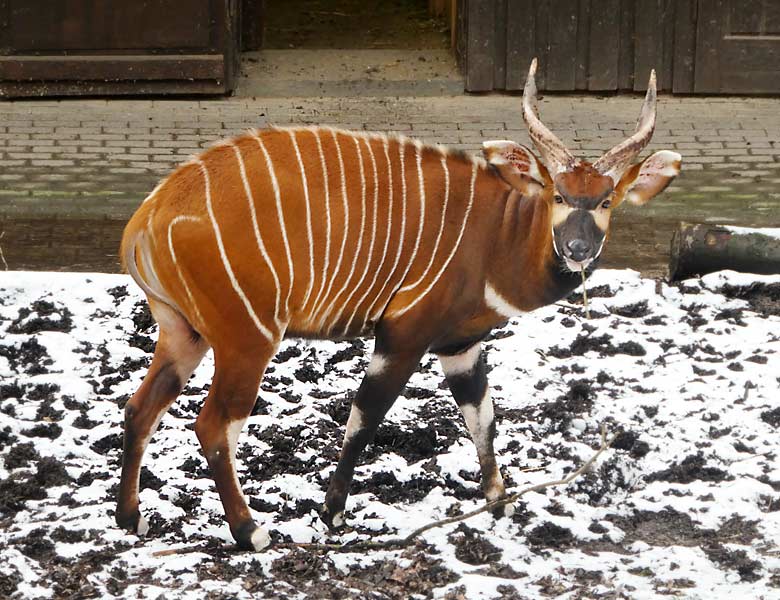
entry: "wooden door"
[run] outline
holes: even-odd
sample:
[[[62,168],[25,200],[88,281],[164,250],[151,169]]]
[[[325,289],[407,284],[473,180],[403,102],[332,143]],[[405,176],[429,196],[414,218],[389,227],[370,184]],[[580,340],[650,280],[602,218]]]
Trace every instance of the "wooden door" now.
[[[776,0],[699,0],[698,13],[694,93],[780,93],[780,2]]]
[[[238,19],[237,0],[160,0],[140,2],[133,0],[0,0],[0,95],[42,95],[124,93],[223,93],[232,89],[238,55]]]

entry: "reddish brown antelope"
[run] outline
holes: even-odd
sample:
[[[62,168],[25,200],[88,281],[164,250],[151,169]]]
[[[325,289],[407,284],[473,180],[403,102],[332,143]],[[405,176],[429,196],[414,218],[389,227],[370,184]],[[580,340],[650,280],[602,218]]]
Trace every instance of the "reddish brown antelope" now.
[[[153,191],[125,227],[121,253],[126,268],[146,294],[160,333],[150,370],[126,408],[123,464],[116,516],[119,525],[142,535],[149,528],[139,511],[138,488],[142,454],[161,419],[209,348],[214,349],[215,375],[195,428],[218,489],[232,534],[241,548],[260,550],[269,543],[268,533],[254,523],[237,478],[234,462],[238,437],[253,407],[264,371],[283,337],[342,338],[375,334],[375,351],[351,408],[340,458],[326,494],[323,518],[330,527],[340,527],[356,461],[425,352],[436,353],[477,449],[486,499],[495,501],[506,493],[493,451],[494,417],[479,340],[510,317],[543,306],[568,295],[580,283],[580,271],[594,267],[606,239],[611,211],[624,200],[641,205],[663,190],[680,170],[681,156],[663,150],[635,164],[636,158],[650,140],[655,124],[656,86],[653,72],[635,133],[591,164],[577,159],[541,121],[536,108],[535,61],[531,65],[523,97],[523,116],[540,157],[512,141],[484,142],[484,159],[403,138],[314,127],[278,128],[252,132],[221,143],[180,167]]]

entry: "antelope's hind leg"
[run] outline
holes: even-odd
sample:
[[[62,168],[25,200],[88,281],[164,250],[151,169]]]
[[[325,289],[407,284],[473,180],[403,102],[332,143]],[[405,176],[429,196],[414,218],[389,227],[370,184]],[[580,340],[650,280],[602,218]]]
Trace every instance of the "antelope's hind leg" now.
[[[195,430],[208,463],[220,497],[231,532],[239,547],[246,550],[260,551],[270,544],[270,537],[267,531],[254,522],[239,482],[235,464],[238,437],[255,404],[260,381],[267,365],[274,354],[277,346],[264,340],[255,347],[225,350],[215,347],[215,374],[208,396],[195,424]]]
[[[189,378],[202,359],[208,349],[208,345],[191,327],[183,317],[166,305],[150,301],[150,307],[159,327],[159,336],[152,362],[142,384],[125,406],[125,416],[122,471],[115,517],[118,526],[143,536],[148,530],[148,524],[140,514],[138,493],[141,465],[144,452],[162,417],[178,396]]]
[[[439,354],[439,359],[452,394],[463,415],[477,451],[481,472],[481,485],[487,501],[491,502],[502,498],[506,495],[504,483],[495,458],[494,447],[495,425],[494,410],[487,379],[487,370],[480,342],[455,355]],[[495,517],[510,516],[514,513],[514,507],[508,504],[493,511]]]

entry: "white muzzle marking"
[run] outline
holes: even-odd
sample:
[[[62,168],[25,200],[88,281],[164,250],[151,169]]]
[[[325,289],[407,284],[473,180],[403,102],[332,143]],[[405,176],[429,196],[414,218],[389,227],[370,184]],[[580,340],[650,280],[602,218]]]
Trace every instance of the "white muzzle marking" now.
[[[565,263],[568,269],[573,272],[579,272],[583,271],[593,262],[594,258],[589,258],[583,261],[574,261],[567,257],[564,257]]]

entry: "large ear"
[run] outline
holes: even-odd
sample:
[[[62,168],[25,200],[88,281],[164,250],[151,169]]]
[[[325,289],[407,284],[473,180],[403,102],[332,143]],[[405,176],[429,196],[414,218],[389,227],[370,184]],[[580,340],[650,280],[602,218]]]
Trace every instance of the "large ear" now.
[[[682,156],[676,152],[663,150],[655,153],[629,169],[620,180],[617,189],[621,196],[632,204],[643,205],[664,190],[680,172]]]
[[[515,189],[528,196],[533,196],[545,187],[545,178],[542,165],[530,149],[511,141],[496,140],[483,142],[483,153],[487,161],[496,167],[503,179]]]

